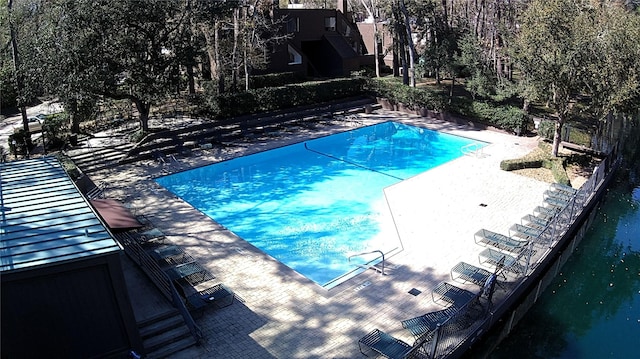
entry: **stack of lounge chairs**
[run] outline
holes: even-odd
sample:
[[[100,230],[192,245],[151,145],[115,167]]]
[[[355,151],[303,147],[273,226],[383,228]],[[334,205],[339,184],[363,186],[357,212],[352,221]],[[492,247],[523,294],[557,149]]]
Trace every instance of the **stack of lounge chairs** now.
[[[132,254],[135,261],[148,273],[153,273],[150,277],[155,282],[159,280],[158,287],[162,289],[167,287],[160,278],[166,278],[171,281],[185,305],[192,312],[202,314],[206,308],[212,307],[219,308],[231,305],[235,298],[235,294],[181,247],[171,242],[162,231],[154,227],[146,217],[137,215],[138,221],[142,224],[141,228],[116,234],[116,238],[123,244],[128,253]],[[172,297],[170,293],[165,293],[168,297]]]

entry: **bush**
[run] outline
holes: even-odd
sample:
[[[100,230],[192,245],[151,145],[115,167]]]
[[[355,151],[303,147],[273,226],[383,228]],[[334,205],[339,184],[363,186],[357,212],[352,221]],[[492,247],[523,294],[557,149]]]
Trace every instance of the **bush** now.
[[[230,117],[253,113],[265,112],[338,100],[365,94],[365,78],[344,78],[318,82],[308,82],[277,87],[251,89],[247,92],[227,93],[216,96],[208,96],[207,106],[212,116]],[[209,83],[207,90],[212,90]]]
[[[305,82],[306,77],[299,73],[291,72],[285,72],[281,73],[270,74],[251,76],[249,80],[250,82],[250,88],[255,89],[259,88],[274,87],[284,86],[288,84]]]
[[[409,108],[414,109],[425,108],[430,110],[441,111],[446,110],[448,101],[446,95],[439,91],[434,91],[429,89],[412,87],[405,85],[398,81],[386,79],[372,78],[366,82],[366,90],[373,96],[387,99],[394,104],[401,103]]]
[[[551,170],[553,176],[555,181],[562,184],[570,185],[570,181],[567,172],[566,174],[565,164],[566,158],[556,158],[551,155],[551,145],[540,141],[539,147],[522,158],[505,160],[501,161],[500,166],[501,170],[510,171],[528,168],[539,168],[543,167]]]
[[[68,131],[69,118],[69,114],[65,112],[49,115],[48,114],[43,124],[43,132],[46,136],[46,138],[50,147],[55,148],[61,146],[64,142],[65,139],[64,136]]]
[[[551,171],[556,182],[562,184],[566,185],[570,185],[570,180],[566,171],[564,163],[564,160],[560,159],[556,159],[551,162]]]
[[[555,121],[547,120],[548,119],[543,119],[540,123],[538,127],[538,135],[544,139],[551,141],[553,140],[553,138],[555,130]]]

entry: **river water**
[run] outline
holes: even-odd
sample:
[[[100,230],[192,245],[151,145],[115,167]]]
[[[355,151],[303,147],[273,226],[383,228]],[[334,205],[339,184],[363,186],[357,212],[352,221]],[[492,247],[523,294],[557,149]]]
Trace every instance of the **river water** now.
[[[487,356],[491,358],[581,358],[640,358],[640,161],[635,157],[619,170],[604,199],[600,204],[588,233],[552,283],[506,339]]]

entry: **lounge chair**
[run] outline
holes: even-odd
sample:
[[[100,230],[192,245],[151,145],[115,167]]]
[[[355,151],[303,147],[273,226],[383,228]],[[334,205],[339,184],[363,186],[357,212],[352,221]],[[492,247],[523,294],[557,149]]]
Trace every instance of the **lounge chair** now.
[[[186,263],[192,262],[195,260],[181,248],[175,245],[160,245],[153,248],[147,252],[161,264],[175,266]]]
[[[403,327],[409,331],[414,337],[417,342],[423,340],[430,340],[429,336],[432,336],[439,324],[441,325],[454,315],[457,310],[458,309],[451,307],[445,309],[428,313],[427,314],[412,318],[401,322]]]
[[[548,220],[549,221],[555,217],[559,212],[559,208],[555,207],[551,207],[537,206],[534,210],[533,212],[536,217]]]
[[[550,222],[550,218],[545,216],[537,216],[533,214],[528,214],[524,216],[523,216],[521,220],[522,225],[525,225],[543,230],[548,226]]]
[[[551,208],[559,212],[565,208],[570,203],[566,200],[553,197],[545,197],[543,201],[544,206],[548,208]]]
[[[535,228],[519,224],[517,223],[510,227],[509,232],[511,237],[518,237],[528,241],[534,240],[540,237],[543,231],[542,229]]]
[[[577,194],[578,190],[570,186],[558,183],[552,183],[549,188],[553,191],[562,192],[572,195]]]
[[[509,251],[516,252],[520,250],[526,246],[528,242],[507,236],[494,232],[485,229],[481,229],[475,233],[474,238],[476,243],[485,246],[490,245],[497,248],[502,249]]]
[[[192,286],[196,286],[200,283],[215,279],[215,278],[208,270],[203,267],[196,261],[192,261],[190,262],[184,263],[167,268],[165,271],[169,277],[171,279],[175,281],[185,281]]]
[[[368,349],[383,357],[391,359],[403,359],[412,350],[412,346],[378,329],[375,329],[363,337],[358,341],[360,352],[365,355],[369,356],[363,351],[363,347]]]
[[[432,297],[434,302],[440,304],[444,303],[449,304],[454,308],[460,309],[460,308],[464,307],[475,299],[477,299],[479,295],[466,290],[455,286],[446,282],[442,282],[432,291]]]
[[[484,285],[487,279],[492,273],[485,269],[469,264],[465,262],[460,262],[451,269],[451,278],[456,281],[460,280],[465,283],[470,282],[481,287]]]
[[[501,268],[500,273],[504,277],[502,270],[511,272],[517,274],[524,274],[525,270],[525,266],[519,262],[522,257],[530,252],[533,254],[533,251],[528,249],[524,249],[514,257],[512,254],[502,252],[491,248],[487,248],[479,253],[479,260],[480,264],[492,266],[497,268]]]
[[[558,200],[569,202],[574,196],[574,194],[570,194],[566,192],[550,190],[546,190],[543,194],[543,199],[550,198],[554,198]]]
[[[227,287],[221,283],[219,283],[204,289],[200,289],[181,282],[181,290],[190,309],[196,311],[201,311],[209,306],[213,306],[216,308],[220,308],[228,306],[232,304],[235,298],[235,294]]]

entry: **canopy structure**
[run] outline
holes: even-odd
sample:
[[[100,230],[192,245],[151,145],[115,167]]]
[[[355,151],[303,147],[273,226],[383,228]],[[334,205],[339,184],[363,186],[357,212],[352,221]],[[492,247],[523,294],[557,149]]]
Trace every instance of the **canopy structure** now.
[[[58,160],[52,156],[29,160],[0,163],[0,273],[22,269],[119,251],[122,249],[86,200],[79,191]]]
[[[133,215],[130,210],[122,205],[119,201],[112,199],[91,199],[91,204],[98,213],[103,219],[107,225],[112,230],[124,230],[143,227],[142,225]]]

